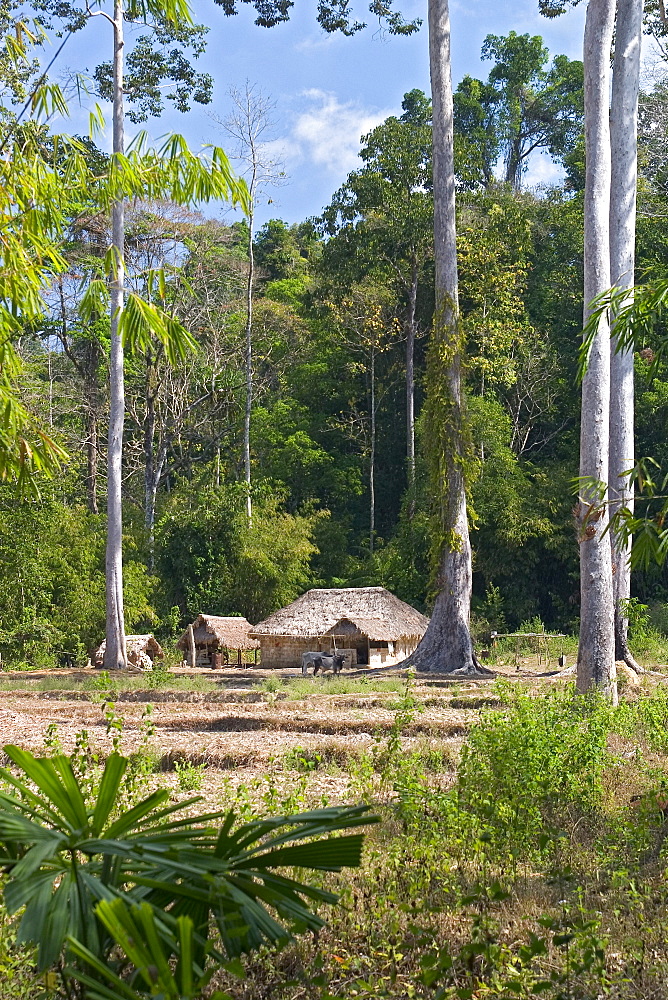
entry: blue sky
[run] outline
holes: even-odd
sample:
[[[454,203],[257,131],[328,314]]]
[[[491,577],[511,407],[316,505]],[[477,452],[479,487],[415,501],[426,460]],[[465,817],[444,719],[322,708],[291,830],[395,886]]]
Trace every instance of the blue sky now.
[[[287,179],[280,187],[268,189],[257,211],[258,225],[274,216],[293,223],[319,213],[348,174],[356,165],[360,137],[389,115],[400,113],[403,94],[416,87],[429,93],[429,78],[426,23],[413,37],[394,37],[381,33],[374,24],[353,37],[324,34],[315,21],[315,2],[296,0],[290,22],[268,29],[255,26],[253,8],[243,3],[237,17],[226,17],[211,0],[194,0],[195,19],[210,26],[207,51],[197,64],[214,76],[214,100],[208,109],[223,119],[230,111],[229,87],[244,88],[246,81],[275,103],[272,152],[282,160]],[[511,30],[542,35],[552,54],[564,53],[571,58],[581,58],[585,3],[550,21],[539,16],[536,0],[451,0],[454,85],[467,73],[485,78],[490,66],[480,62],[480,48],[487,33],[506,34]],[[229,149],[231,143],[204,108],[196,104],[189,114],[169,113],[145,126],[155,138],[171,130],[183,133],[194,149],[210,141]],[[100,17],[68,44],[60,60],[62,70],[92,70],[97,62],[108,57],[109,27]],[[527,180],[528,184],[555,179],[554,167],[547,160],[534,160]],[[407,18],[426,17],[426,4],[409,0],[397,4]],[[75,112],[70,126],[81,132],[87,130],[87,116]],[[356,15],[364,20],[363,7],[356,8]],[[221,214],[210,208],[206,214]]]

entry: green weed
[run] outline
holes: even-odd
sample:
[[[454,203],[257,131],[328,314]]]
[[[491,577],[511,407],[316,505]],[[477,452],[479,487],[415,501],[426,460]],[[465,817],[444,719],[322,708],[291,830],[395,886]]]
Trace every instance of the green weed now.
[[[323,757],[321,753],[300,746],[296,746],[287,750],[283,755],[283,766],[288,770],[294,770],[307,773],[316,770],[322,765]]]
[[[274,694],[283,688],[283,683],[281,678],[273,675],[265,678],[260,686],[263,691],[268,694]]]
[[[207,763],[195,764],[188,760],[175,760],[174,769],[176,773],[179,790],[186,792],[189,791],[199,791],[202,787]]]

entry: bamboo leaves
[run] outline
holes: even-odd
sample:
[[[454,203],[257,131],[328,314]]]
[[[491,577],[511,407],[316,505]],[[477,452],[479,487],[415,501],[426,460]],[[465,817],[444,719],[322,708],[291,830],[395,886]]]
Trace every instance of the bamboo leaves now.
[[[127,295],[124,307],[119,317],[119,329],[124,345],[130,353],[139,353],[148,349],[153,338],[161,344],[170,363],[174,364],[185,357],[188,351],[196,348],[196,342],[181,323],[157,305],[148,302],[134,292]]]
[[[647,344],[648,339],[652,338],[652,358],[655,365],[668,354],[668,336],[664,334],[657,337],[656,333],[665,328],[665,320],[668,315],[668,280],[661,279],[635,286],[633,296],[629,296],[628,288],[611,288],[596,297],[591,304],[591,310],[584,331],[583,343],[580,351],[579,366],[580,376],[586,370],[592,341],[602,320],[610,315],[614,316],[615,332],[615,351],[639,350]]]

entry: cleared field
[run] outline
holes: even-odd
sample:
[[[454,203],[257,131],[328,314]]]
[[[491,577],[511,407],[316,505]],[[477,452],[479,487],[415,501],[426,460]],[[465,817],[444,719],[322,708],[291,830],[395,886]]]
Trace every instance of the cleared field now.
[[[176,800],[202,793],[204,809],[233,808],[239,822],[265,814],[286,815],[326,804],[370,802],[382,821],[368,832],[362,868],[322,877],[323,883],[342,895],[342,905],[324,910],[328,925],[319,936],[301,935],[284,951],[250,956],[243,981],[220,969],[212,984],[236,1000],[339,1000],[352,996],[370,1000],[488,996],[581,1000],[608,995],[624,1000],[667,1000],[668,822],[662,810],[668,771],[668,695],[663,674],[647,674],[639,685],[627,677],[620,708],[573,696],[564,679],[525,659],[520,668],[502,667],[499,678],[463,680],[440,675],[410,676],[404,671],[356,671],[337,677],[302,678],[300,671],[225,670],[113,676],[89,670],[0,675],[0,733],[2,741],[38,751],[74,753],[81,773],[99,774],[99,763],[115,748],[131,756],[130,794],[143,796],[155,784],[169,785]],[[24,969],[31,990],[9,988],[5,1000],[36,1000],[44,995],[26,955]]]

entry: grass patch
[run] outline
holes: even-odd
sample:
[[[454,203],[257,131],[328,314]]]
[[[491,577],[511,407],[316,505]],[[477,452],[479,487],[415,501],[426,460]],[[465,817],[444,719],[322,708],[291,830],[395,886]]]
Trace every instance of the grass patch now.
[[[93,676],[69,675],[52,675],[40,678],[18,677],[12,678],[10,673],[0,677],[0,691],[33,691],[39,693],[58,692],[83,692],[91,694],[109,695],[112,699],[117,697],[121,692],[162,689],[166,691],[206,692],[220,690],[221,686],[216,680],[199,674],[191,676],[176,675],[161,671],[140,673],[117,674],[101,671]]]
[[[372,692],[381,692],[394,693],[402,691],[405,683],[401,678],[377,677],[366,675],[360,677],[332,676],[327,674],[322,677],[301,677],[287,680],[282,688],[290,699],[298,700],[305,699],[315,694],[343,695],[350,694],[364,694]]]

